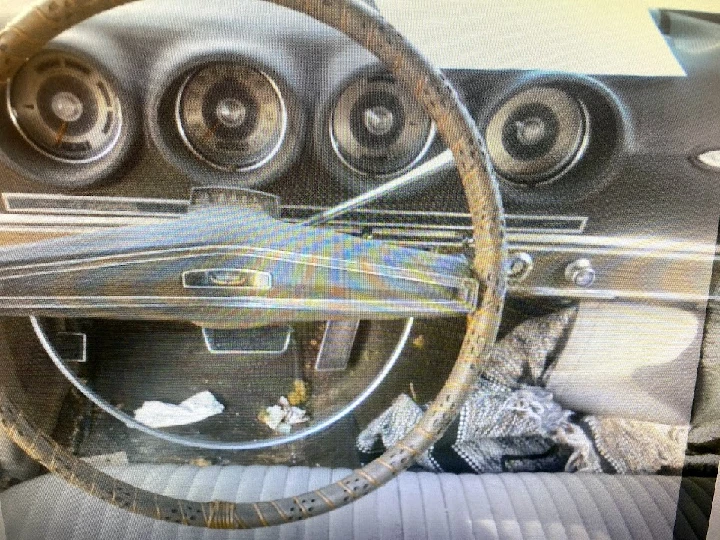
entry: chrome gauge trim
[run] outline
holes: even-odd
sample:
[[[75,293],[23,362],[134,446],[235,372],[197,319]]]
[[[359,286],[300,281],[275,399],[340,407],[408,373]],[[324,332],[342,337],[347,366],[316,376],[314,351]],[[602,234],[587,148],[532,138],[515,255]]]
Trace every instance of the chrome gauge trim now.
[[[30,59],[20,72],[10,79],[6,85],[5,104],[9,118],[20,136],[27,143],[36,151],[42,155],[57,162],[73,165],[79,165],[97,162],[107,156],[116,148],[124,128],[124,119],[122,103],[116,90],[106,76],[94,65],[90,62],[73,54],[58,50],[48,50]],[[16,108],[13,103],[13,89],[18,77],[23,74],[23,69],[28,69],[37,58],[52,54],[69,57],[74,57],[73,60],[86,67],[103,83],[114,104],[115,119],[113,123],[113,136],[101,151],[89,158],[79,159],[68,158],[54,154],[41,146],[30,136],[22,126]]]
[[[285,142],[287,137],[289,121],[286,101],[280,88],[274,79],[265,71],[249,62],[235,61],[217,61],[198,66],[186,76],[177,92],[174,109],[174,117],[178,134],[186,148],[200,161],[215,169],[227,172],[247,172],[260,169],[276,157]],[[223,165],[215,162],[200,152],[191,141],[183,124],[182,111],[182,101],[188,84],[197,74],[204,70],[219,65],[230,65],[246,67],[259,73],[269,84],[277,97],[280,108],[280,131],[277,142],[263,158],[249,165],[239,167]]]
[[[587,106],[582,99],[569,90],[551,85],[538,85],[522,89],[506,99],[490,117],[485,132],[489,155],[498,175],[508,182],[524,187],[532,187],[553,182],[568,173],[584,156],[589,146],[592,129],[592,119]],[[567,132],[567,126],[557,126],[558,137],[546,151],[545,155],[534,158],[521,158],[512,156],[504,145],[503,137],[504,123],[518,110],[533,105],[547,107],[555,114],[563,107],[565,114],[577,115],[578,134]],[[536,158],[539,162],[534,167],[541,167],[545,161],[549,163],[546,170],[530,171],[523,172],[514,170],[519,163],[526,162],[528,167]],[[553,160],[553,155],[561,151],[563,145],[573,149],[560,159]],[[558,122],[564,120],[557,117]]]
[[[181,446],[214,450],[256,450],[293,442],[315,434],[327,428],[354,410],[368,398],[383,381],[395,365],[406,345],[414,323],[414,319],[408,319],[397,344],[390,357],[373,381],[351,402],[335,414],[308,428],[283,437],[242,442],[226,442],[197,439],[191,439],[148,427],[110,404],[86,385],[79,377],[68,368],[47,336],[38,318],[33,316],[30,320],[34,331],[41,345],[52,361],[69,382],[88,399],[104,411],[119,420],[129,428],[136,429],[144,433]]]
[[[437,132],[436,123],[430,119],[430,124],[427,137],[424,144],[417,155],[406,165],[391,172],[383,173],[375,173],[361,169],[352,164],[344,155],[342,151],[334,129],[336,110],[338,104],[344,93],[351,89],[353,85],[362,84],[363,81],[372,82],[377,75],[372,73],[365,73],[359,77],[356,77],[343,86],[341,90],[332,101],[332,104],[325,120],[328,139],[333,150],[335,156],[344,167],[363,178],[370,178],[383,180],[395,177],[408,171],[418,164],[427,154],[433,143]],[[405,92],[404,88],[399,85],[395,87],[401,92]],[[394,81],[386,81],[394,84]],[[407,99],[412,99],[409,95]]]
[[[344,157],[338,146],[331,124],[329,126],[329,139],[334,152],[336,156],[343,165],[353,172],[365,178],[373,178],[381,180],[392,178],[404,173],[408,171],[418,164],[426,155],[434,141],[437,129],[434,122],[432,122],[428,138],[424,146],[414,161],[413,161],[406,166],[392,173],[380,174],[374,174],[360,170],[349,163]]]

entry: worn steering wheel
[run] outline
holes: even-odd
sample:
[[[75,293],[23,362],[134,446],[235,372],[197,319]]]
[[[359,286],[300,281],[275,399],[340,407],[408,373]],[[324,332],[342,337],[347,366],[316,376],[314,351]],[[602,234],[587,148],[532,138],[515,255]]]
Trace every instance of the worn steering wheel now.
[[[155,519],[210,528],[250,528],[270,526],[312,517],[352,502],[389,481],[408,466],[441,436],[458,412],[478,374],[496,336],[505,293],[504,260],[504,220],[497,181],[493,175],[478,130],[448,81],[372,8],[354,0],[270,0],[276,4],[304,13],[342,32],[376,55],[427,111],[452,154],[462,181],[472,217],[474,249],[473,273],[480,286],[479,308],[473,304],[460,354],[448,380],[423,417],[403,439],[377,459],[338,482],[308,493],[272,501],[237,503],[229,501],[197,502],[172,498],[146,491],[112,478],[90,464],[74,457],[34,426],[15,403],[8,388],[0,389],[0,424],[7,435],[37,461],[72,484],[113,505]],[[62,31],[91,16],[134,0],[43,0],[18,17],[0,33],[0,89],[31,56]],[[69,255],[76,254],[77,243],[55,239],[43,246],[46,266],[60,265],[66,273]],[[413,254],[413,264],[429,261],[434,255],[403,250],[375,252],[376,247],[351,243],[352,253],[386,257],[381,263]],[[22,246],[2,256],[2,266],[16,270],[28,265],[27,250]],[[406,305],[408,311],[422,315],[432,303],[433,296],[448,283],[435,282],[425,297]],[[308,249],[332,238],[323,230],[306,227],[298,244]],[[54,313],[87,313],[103,316],[101,306],[76,302],[58,307]],[[151,309],[153,318],[193,317],[184,304]],[[235,226],[228,214],[197,214],[191,219],[200,227],[212,217],[216,234],[218,218],[227,218],[228,229]],[[368,293],[350,288],[336,304],[337,314],[356,304],[346,302],[348,298]],[[407,268],[391,277],[406,285],[418,282],[418,276]],[[41,277],[17,274],[25,286],[48,287]],[[185,242],[197,249],[210,243],[207,234],[200,233]],[[344,260],[348,272],[367,270],[367,263]],[[12,306],[17,314],[47,313],[38,307]],[[219,308],[216,319],[242,308],[225,303]],[[116,317],[138,314],[120,306],[111,306]],[[246,241],[249,231],[231,237],[234,242]],[[316,313],[328,317],[327,309],[319,306]],[[106,242],[116,237],[98,236],[98,242]],[[282,223],[261,220],[263,227]],[[329,255],[324,252],[308,254],[309,258]],[[372,301],[362,305],[372,314]],[[110,256],[128,255],[114,252]]]

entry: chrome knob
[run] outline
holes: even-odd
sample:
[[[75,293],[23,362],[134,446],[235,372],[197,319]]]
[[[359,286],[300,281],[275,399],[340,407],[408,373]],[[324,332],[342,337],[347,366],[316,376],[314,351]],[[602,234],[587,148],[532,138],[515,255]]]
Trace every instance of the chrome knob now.
[[[568,264],[565,270],[565,276],[567,280],[575,286],[585,288],[591,286],[594,282],[596,277],[596,273],[588,259],[579,259],[569,264]]]
[[[507,260],[506,266],[507,280],[513,283],[518,283],[524,280],[529,274],[533,268],[534,263],[532,258],[528,253],[522,252],[516,252],[510,254]]]

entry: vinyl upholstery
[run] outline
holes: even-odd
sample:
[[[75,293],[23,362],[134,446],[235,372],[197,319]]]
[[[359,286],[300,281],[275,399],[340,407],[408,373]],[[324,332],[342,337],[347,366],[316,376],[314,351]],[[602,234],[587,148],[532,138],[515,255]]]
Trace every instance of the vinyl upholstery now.
[[[0,495],[0,506],[7,540],[36,540],[53,539],[76,540],[260,539],[442,539],[498,538],[503,539],[663,538],[705,538],[715,479],[656,476],[622,476],[558,473],[461,475],[408,472],[352,505],[303,522],[252,531],[227,531],[207,530],[156,521],[116,509],[49,475],[16,486]],[[292,495],[342,478],[349,471],[301,467],[199,467],[172,465],[134,465],[107,469],[113,476],[168,495],[200,500],[220,499],[250,501]]]

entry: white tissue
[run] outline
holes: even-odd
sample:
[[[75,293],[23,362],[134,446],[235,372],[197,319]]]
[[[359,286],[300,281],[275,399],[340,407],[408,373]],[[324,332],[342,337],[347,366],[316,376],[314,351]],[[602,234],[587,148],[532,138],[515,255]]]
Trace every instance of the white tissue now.
[[[260,420],[270,427],[272,430],[282,434],[289,434],[293,425],[307,422],[309,419],[305,410],[291,405],[288,399],[284,395],[278,399],[278,404],[266,408],[263,414],[260,415]]]
[[[158,401],[146,401],[139,409],[135,410],[135,420],[151,428],[157,428],[191,424],[223,412],[224,407],[208,390],[192,396],[178,405],[170,404]]]

